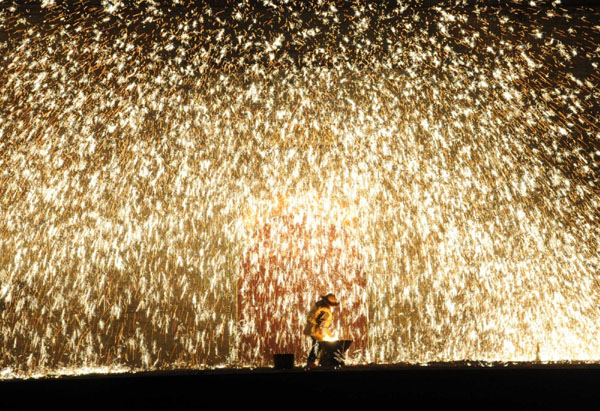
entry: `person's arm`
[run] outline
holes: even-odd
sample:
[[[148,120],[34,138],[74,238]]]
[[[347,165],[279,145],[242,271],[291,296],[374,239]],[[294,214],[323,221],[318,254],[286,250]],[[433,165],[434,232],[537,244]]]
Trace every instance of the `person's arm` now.
[[[323,323],[327,320],[328,314],[326,311],[321,311],[318,315],[316,321],[318,326],[321,327]]]
[[[327,323],[329,319],[330,315],[327,311],[323,310],[318,315],[316,319],[317,324],[317,328],[319,329],[321,335],[329,337],[331,337],[331,333],[328,327],[325,326]]]

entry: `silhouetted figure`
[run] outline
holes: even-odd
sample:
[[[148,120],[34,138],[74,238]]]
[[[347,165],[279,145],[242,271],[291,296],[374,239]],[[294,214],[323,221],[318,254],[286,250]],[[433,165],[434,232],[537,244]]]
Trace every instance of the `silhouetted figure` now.
[[[332,308],[340,304],[335,295],[330,293],[320,298],[313,306],[308,314],[307,321],[304,331],[304,335],[311,337],[312,341],[312,345],[308,356],[307,367],[315,367],[321,349],[320,342],[333,337],[330,329],[333,319]]]

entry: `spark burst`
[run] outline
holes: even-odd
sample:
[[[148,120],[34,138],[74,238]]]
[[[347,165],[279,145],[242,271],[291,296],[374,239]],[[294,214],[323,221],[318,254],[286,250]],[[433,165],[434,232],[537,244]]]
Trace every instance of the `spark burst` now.
[[[301,335],[303,317],[317,294],[333,291],[343,296],[338,328],[359,342],[351,360],[386,363],[462,360],[552,360],[599,360],[600,352],[598,193],[599,144],[598,75],[600,32],[598,12],[516,3],[494,8],[479,2],[423,7],[409,0],[376,5],[357,2],[248,1],[223,5],[211,2],[101,1],[61,5],[49,0],[36,6],[0,1],[0,275],[1,377],[130,369],[265,365],[272,351],[296,352],[301,360],[308,348]]]

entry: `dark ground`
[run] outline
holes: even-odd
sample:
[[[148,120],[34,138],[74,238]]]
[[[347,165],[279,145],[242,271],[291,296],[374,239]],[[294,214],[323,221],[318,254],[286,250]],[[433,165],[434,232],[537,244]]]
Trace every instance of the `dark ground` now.
[[[51,379],[0,381],[0,409],[70,409],[145,410],[152,409],[179,410],[233,408],[254,409],[259,408],[345,408],[349,405],[386,405],[396,409],[419,409],[437,405],[446,407],[455,403],[463,408],[491,409],[496,408],[532,409],[562,407],[581,409],[576,405],[592,400],[592,409],[600,398],[600,364],[483,364],[471,365],[461,364],[445,364],[347,367],[339,369],[317,369],[308,371],[298,368],[291,370],[257,369],[159,372],[105,376],[66,377]]]

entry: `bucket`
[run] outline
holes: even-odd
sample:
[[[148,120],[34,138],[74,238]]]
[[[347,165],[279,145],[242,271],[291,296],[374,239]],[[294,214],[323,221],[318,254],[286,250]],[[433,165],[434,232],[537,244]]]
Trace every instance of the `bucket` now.
[[[274,368],[277,369],[293,369],[294,365],[294,354],[275,354],[273,355],[274,363]]]
[[[326,341],[320,342],[321,352],[319,362],[321,366],[331,366],[336,367],[345,365],[345,353],[353,342],[352,340],[339,340],[335,341]]]

